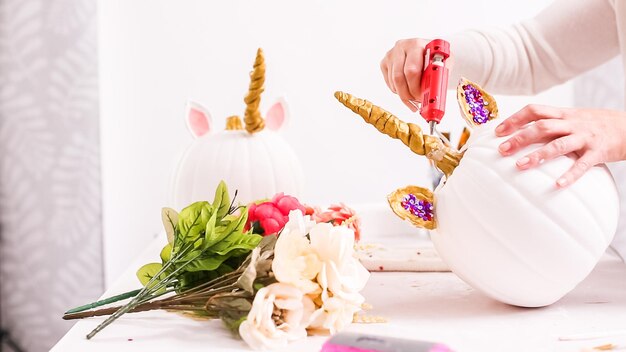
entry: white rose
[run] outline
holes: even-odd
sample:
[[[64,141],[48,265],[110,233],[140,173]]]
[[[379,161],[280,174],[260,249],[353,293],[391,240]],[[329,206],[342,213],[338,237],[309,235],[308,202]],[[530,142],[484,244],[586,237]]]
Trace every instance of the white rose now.
[[[288,231],[296,231],[304,236],[309,233],[309,232],[316,224],[316,222],[312,220],[310,215],[303,215],[301,211],[296,209],[297,210],[291,210],[289,214],[289,221],[285,225],[283,231],[287,230]]]
[[[290,341],[302,338],[307,336],[306,328],[315,307],[311,299],[300,290],[294,286],[282,283],[274,283],[259,290],[254,298],[252,306],[247,318],[239,327],[239,333],[242,338],[251,348],[259,350],[272,349],[284,346]]]
[[[355,256],[354,245],[354,235],[352,230],[344,226],[334,226],[324,223],[316,225],[310,232],[310,238],[311,246],[317,254],[322,264],[317,279],[322,289],[322,299],[324,300],[330,297],[337,297],[356,305],[363,303],[363,297],[358,293],[363,289],[369,278],[370,274]]]
[[[356,305],[350,302],[337,297],[330,297],[325,300],[322,307],[316,310],[311,316],[309,324],[309,328],[312,333],[318,332],[324,334],[329,333],[332,335],[341,330],[353,321],[354,314],[360,310],[360,304]]]
[[[310,216],[303,216],[300,211],[291,211],[289,215],[290,219],[279,236],[276,243],[274,251],[274,259],[272,265],[272,270],[278,282],[291,284],[303,291],[305,293],[313,293],[320,292],[320,287],[314,280],[318,274],[321,267],[321,263],[316,252],[315,252],[306,236],[309,230],[315,223],[310,220]]]

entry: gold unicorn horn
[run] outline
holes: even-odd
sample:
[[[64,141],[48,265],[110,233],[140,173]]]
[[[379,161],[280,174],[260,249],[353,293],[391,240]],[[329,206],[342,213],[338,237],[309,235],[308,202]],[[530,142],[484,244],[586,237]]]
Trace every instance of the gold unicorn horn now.
[[[261,116],[259,107],[261,99],[261,95],[264,90],[265,72],[265,65],[263,52],[260,47],[257,52],[256,58],[253,66],[253,70],[250,74],[250,83],[248,92],[244,99],[246,106],[244,117],[245,127],[249,133],[255,133],[261,131],[265,126],[263,118]]]
[[[344,92],[336,92],[334,95],[341,103],[359,115],[368,123],[374,126],[381,132],[392,138],[400,140],[415,153],[420,155],[424,155],[435,163],[436,167],[449,177],[458,164],[463,154],[451,149],[442,142],[439,138],[432,136],[423,134],[419,126],[412,123],[407,123],[401,120],[389,112],[377,106],[366,100],[360,99]]]

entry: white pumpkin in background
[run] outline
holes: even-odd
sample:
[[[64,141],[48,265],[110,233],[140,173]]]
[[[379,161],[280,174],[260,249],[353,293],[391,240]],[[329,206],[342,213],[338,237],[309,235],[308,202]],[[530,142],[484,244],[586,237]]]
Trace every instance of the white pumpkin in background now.
[[[244,119],[246,129],[238,116],[228,117],[226,130],[215,132],[209,111],[196,102],[188,102],[186,117],[187,125],[195,139],[181,159],[173,181],[173,205],[179,210],[195,201],[212,199],[214,191],[221,180],[225,181],[230,189],[237,190],[237,199],[239,203],[245,204],[255,200],[269,198],[279,192],[299,197],[303,186],[303,173],[298,158],[293,150],[278,133],[287,120],[287,108],[284,100],[279,100],[271,106],[263,119],[259,112],[260,96],[263,90],[265,71],[263,52],[259,49],[252,73],[249,92],[245,98],[246,108]]]
[[[591,272],[611,242],[616,230],[619,213],[619,201],[614,180],[604,165],[595,166],[574,184],[564,189],[556,188],[555,180],[575,163],[574,157],[562,156],[525,171],[518,171],[514,162],[540,145],[530,146],[512,156],[502,157],[496,148],[507,138],[496,138],[494,130],[498,122],[491,122],[498,114],[495,100],[474,83],[462,80],[457,91],[462,114],[474,130],[462,153],[446,145],[438,138],[422,134],[418,126],[404,123],[393,115],[365,101],[340,92],[335,95],[339,100],[385,134],[401,140],[415,152],[430,158],[446,176],[434,191],[411,185],[393,192],[388,199],[394,213],[418,226],[431,229],[431,238],[441,257],[457,275],[473,287],[502,302],[517,306],[538,307],[552,304],[568,293]]]

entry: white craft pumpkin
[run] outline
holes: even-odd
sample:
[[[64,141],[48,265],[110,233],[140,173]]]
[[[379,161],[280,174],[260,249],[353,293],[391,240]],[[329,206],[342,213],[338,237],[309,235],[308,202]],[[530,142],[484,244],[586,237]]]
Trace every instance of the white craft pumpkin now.
[[[488,121],[498,116],[495,100],[476,85],[463,80],[459,88],[459,101],[464,117],[475,127],[463,153],[456,151],[432,136],[424,136],[416,125],[406,124],[387,112],[368,102],[337,92],[338,99],[384,133],[401,140],[417,153],[428,156],[446,175],[434,192],[415,186],[410,186],[397,190],[389,196],[390,205],[396,214],[418,226],[431,229],[431,239],[442,258],[456,274],[473,287],[498,300],[515,306],[538,307],[552,304],[568,293],[590,273],[611,242],[617,226],[619,203],[615,184],[605,165],[594,167],[575,183],[564,189],[557,189],[554,181],[574,164],[574,158],[562,156],[525,171],[518,171],[514,161],[540,146],[530,146],[512,156],[502,157],[496,149],[507,138],[496,138],[494,131],[497,122]],[[461,86],[471,85],[481,93],[490,114],[480,121],[471,115]]]
[[[570,291],[590,273],[611,242],[616,229],[619,210],[618,196],[613,179],[605,166],[595,166],[567,189],[557,189],[554,181],[574,164],[574,158],[562,156],[522,172],[516,168],[515,161],[539,146],[531,146],[511,156],[502,157],[496,149],[506,138],[496,138],[493,131],[498,122],[490,122],[485,125],[475,128],[468,142],[466,152],[450,177],[435,190],[435,215],[437,227],[430,236],[442,258],[458,276],[471,285],[496,299],[509,304],[528,307],[551,305]]]
[[[272,105],[262,120],[253,122],[260,122],[262,127],[253,132],[244,129],[239,118],[235,116],[229,118],[226,130],[215,132],[210,114],[207,109],[194,102],[188,103],[186,118],[187,125],[195,139],[183,156],[174,177],[173,186],[173,203],[176,208],[180,209],[195,201],[212,199],[214,191],[221,180],[226,182],[230,189],[237,190],[237,201],[243,204],[270,197],[279,192],[299,197],[303,184],[303,173],[297,157],[293,150],[277,132],[285,125],[288,116],[285,102],[281,99]],[[261,50],[259,49],[251,77],[251,86],[246,101],[246,127],[250,127],[249,115],[253,114],[258,109],[260,94],[263,90],[264,73],[265,69]]]

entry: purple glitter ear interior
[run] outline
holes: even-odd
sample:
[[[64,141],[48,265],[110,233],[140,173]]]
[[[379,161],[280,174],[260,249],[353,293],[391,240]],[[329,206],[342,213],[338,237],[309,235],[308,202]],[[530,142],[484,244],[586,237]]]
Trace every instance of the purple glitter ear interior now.
[[[413,215],[418,217],[425,221],[430,221],[433,217],[433,207],[432,203],[426,200],[421,199],[417,199],[415,195],[410,193],[406,195],[403,199],[401,203],[402,207]]]
[[[464,92],[464,96],[467,103],[469,107],[469,112],[472,116],[473,120],[476,124],[484,124],[490,120],[490,112],[487,108],[488,103],[484,100],[481,92],[475,87],[469,83],[462,86]]]
[[[432,230],[436,228],[435,199],[433,192],[431,190],[417,186],[409,185],[395,191],[388,195],[387,199],[394,213],[402,219],[410,222],[414,225],[421,228]]]

